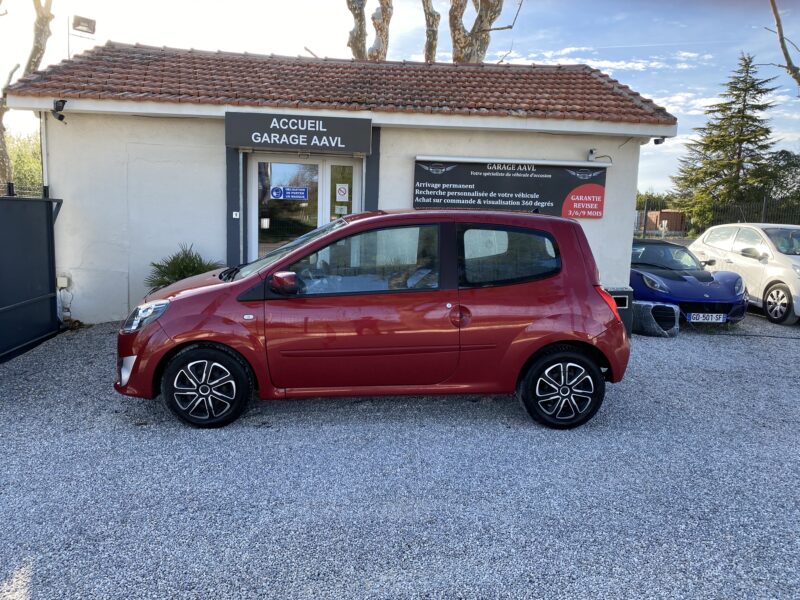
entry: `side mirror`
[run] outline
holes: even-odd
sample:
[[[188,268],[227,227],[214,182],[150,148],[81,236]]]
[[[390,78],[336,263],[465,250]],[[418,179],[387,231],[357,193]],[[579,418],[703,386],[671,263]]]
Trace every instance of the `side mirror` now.
[[[282,271],[273,274],[269,284],[272,291],[281,295],[297,295],[299,292],[299,286],[297,276],[295,272],[287,271]]]
[[[740,252],[742,256],[753,259],[758,260],[762,259],[762,254],[758,252],[755,248],[751,247],[744,247]]]
[[[702,261],[701,262],[701,266],[713,266],[716,264],[716,260],[714,259],[708,259],[710,260]]]

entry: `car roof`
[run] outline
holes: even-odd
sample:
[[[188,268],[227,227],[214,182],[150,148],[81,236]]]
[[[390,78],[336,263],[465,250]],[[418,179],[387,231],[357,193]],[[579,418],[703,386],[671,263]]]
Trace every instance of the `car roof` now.
[[[349,223],[373,219],[388,220],[395,218],[405,220],[445,220],[496,223],[501,222],[511,224],[531,224],[546,221],[550,222],[555,221],[569,223],[575,223],[574,219],[565,218],[557,216],[516,211],[472,210],[456,209],[400,209],[396,210],[381,210],[358,213],[348,215],[342,218]]]
[[[712,229],[722,227],[733,227],[746,226],[764,229],[775,228],[779,228],[800,229],[800,225],[771,223],[758,223],[744,222],[742,223],[732,223],[716,225],[708,229]]]
[[[681,244],[678,244],[673,242],[669,242],[665,240],[653,239],[633,238],[633,244],[661,245],[672,246],[687,249],[687,247]]]

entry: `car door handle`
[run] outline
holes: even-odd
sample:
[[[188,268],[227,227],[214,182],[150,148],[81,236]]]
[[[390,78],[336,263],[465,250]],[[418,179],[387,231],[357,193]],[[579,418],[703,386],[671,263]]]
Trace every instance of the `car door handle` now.
[[[451,323],[456,327],[464,327],[468,325],[472,316],[471,311],[465,307],[456,304],[451,310],[449,316]]]
[[[728,264],[733,264],[733,261],[730,259],[725,259],[724,262]]]

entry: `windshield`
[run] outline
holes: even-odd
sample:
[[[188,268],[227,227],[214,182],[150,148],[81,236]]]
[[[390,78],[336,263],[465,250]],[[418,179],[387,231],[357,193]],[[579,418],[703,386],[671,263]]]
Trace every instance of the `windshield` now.
[[[235,280],[241,279],[264,268],[276,262],[297,248],[347,224],[344,219],[338,219],[309,232],[269,252],[263,256],[250,263],[243,265],[239,268],[233,278]]]
[[[768,236],[779,252],[786,255],[800,255],[800,229],[788,228],[764,228],[764,231]]]
[[[631,260],[632,264],[644,265],[671,270],[702,270],[702,266],[695,256],[685,248],[680,246],[667,244],[638,244],[634,243],[632,250],[632,256]]]

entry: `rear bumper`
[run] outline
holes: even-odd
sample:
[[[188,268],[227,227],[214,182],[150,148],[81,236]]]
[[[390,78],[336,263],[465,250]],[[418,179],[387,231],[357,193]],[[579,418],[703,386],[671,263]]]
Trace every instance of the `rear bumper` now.
[[[630,337],[627,332],[625,327],[621,321],[617,321],[594,340],[595,346],[601,351],[608,361],[610,369],[610,374],[608,378],[610,382],[616,383],[622,380],[627,368],[630,356]]]

